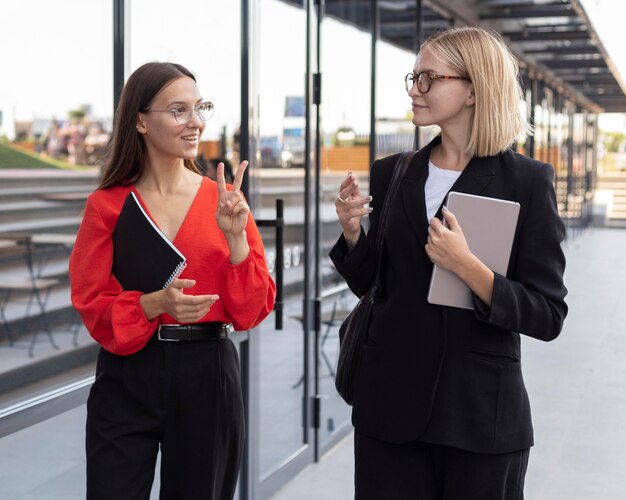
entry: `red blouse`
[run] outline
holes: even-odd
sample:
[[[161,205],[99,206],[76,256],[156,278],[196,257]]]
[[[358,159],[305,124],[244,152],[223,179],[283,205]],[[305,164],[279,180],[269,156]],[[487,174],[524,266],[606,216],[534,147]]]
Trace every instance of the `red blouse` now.
[[[124,291],[111,272],[113,255],[112,246],[112,233],[124,201],[131,190],[135,192],[148,213],[147,207],[133,186],[120,186],[96,191],[88,197],[84,215],[69,262],[72,303],[80,314],[91,336],[108,351],[122,356],[138,352],[148,341],[159,324],[178,322],[164,313],[151,321],[147,319],[140,305],[141,291]],[[276,290],[267,268],[262,240],[252,217],[248,219],[246,234],[250,249],[248,257],[239,264],[231,264],[229,249],[224,235],[217,225],[215,217],[218,200],[217,184],[205,177],[196,196],[173,242],[187,259],[187,266],[179,277],[197,280],[195,286],[184,291],[190,294],[218,294],[220,298],[199,322],[215,322],[232,323],[236,330],[247,330],[259,324],[272,311]]]

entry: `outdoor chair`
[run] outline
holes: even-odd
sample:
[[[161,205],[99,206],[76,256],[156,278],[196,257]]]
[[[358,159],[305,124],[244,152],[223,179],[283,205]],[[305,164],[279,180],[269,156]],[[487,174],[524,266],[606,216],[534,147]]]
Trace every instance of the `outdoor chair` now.
[[[58,347],[54,340],[50,326],[47,310],[47,305],[52,289],[60,283],[60,279],[38,277],[35,271],[32,237],[27,234],[5,233],[0,236],[0,252],[3,256],[22,255],[25,260],[26,268],[22,275],[3,280],[0,284],[0,320],[7,340],[10,346],[16,346],[17,337],[11,329],[8,311],[10,307],[19,307],[19,304],[25,304],[22,317],[26,318],[31,317],[31,312],[33,308],[38,317],[42,331],[47,333],[51,345],[56,349]],[[34,356],[34,349],[40,329],[36,329],[33,334],[28,349],[30,357]]]
[[[320,356],[326,367],[330,377],[335,378],[335,369],[324,348],[324,346],[328,339],[331,332],[338,328],[351,311],[351,310],[343,307],[343,298],[339,298],[333,302],[333,305],[330,311],[325,311],[321,313],[320,324],[325,328],[320,340]],[[300,386],[304,380],[303,376],[291,387],[295,389]],[[303,316],[294,316],[298,321],[303,322]]]

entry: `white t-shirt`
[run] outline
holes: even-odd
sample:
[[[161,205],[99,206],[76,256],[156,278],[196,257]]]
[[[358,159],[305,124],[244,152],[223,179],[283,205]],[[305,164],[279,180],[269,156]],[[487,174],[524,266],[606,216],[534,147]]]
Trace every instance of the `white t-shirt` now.
[[[447,193],[461,174],[461,171],[442,169],[434,165],[429,159],[429,174],[424,187],[425,193],[425,200],[427,212],[428,222],[433,218]]]

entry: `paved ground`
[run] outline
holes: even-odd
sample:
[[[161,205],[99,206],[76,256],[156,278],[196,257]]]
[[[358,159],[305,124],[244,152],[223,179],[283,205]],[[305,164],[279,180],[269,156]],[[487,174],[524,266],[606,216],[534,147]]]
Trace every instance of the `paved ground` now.
[[[626,267],[623,260],[626,247],[626,230],[592,229],[566,245],[568,261],[566,283],[570,291],[568,298],[570,313],[561,337],[550,344],[527,339],[524,343],[524,371],[533,409],[536,444],[532,451],[527,479],[526,498],[532,500],[626,500],[626,427],[622,427],[626,412],[626,309],[622,305],[626,290]],[[84,406],[0,440],[0,500],[78,500],[84,497]],[[327,454],[320,463],[309,466],[274,496],[272,500],[348,500],[353,497],[352,478],[353,472],[351,435]]]
[[[568,264],[566,275],[570,312],[561,335],[556,341],[548,344],[526,338],[523,344],[524,372],[533,410],[536,446],[532,449],[526,484],[526,499],[533,500],[626,500],[626,367],[626,235],[626,231],[618,229],[590,229],[585,234],[566,245]],[[353,452],[351,435],[316,464],[310,466],[282,489],[272,500],[346,500],[352,498]]]

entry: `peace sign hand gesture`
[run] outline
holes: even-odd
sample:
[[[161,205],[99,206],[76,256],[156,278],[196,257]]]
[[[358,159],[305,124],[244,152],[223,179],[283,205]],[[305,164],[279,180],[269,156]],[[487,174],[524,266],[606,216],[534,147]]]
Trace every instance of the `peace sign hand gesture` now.
[[[218,206],[216,213],[216,218],[218,226],[227,237],[232,236],[239,236],[244,232],[247,222],[249,211],[249,207],[240,191],[244,173],[248,165],[248,161],[243,160],[236,172],[231,191],[226,191],[226,184],[224,174],[224,163],[220,162],[217,167]]]

